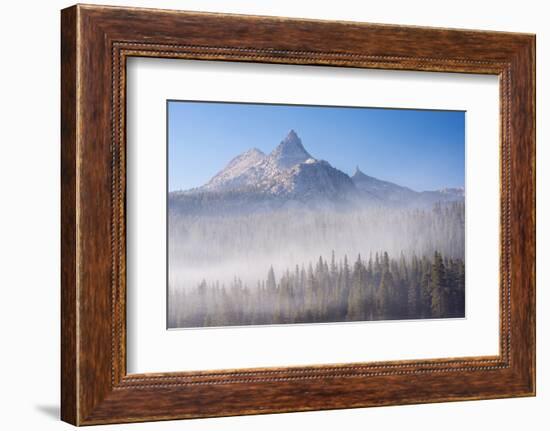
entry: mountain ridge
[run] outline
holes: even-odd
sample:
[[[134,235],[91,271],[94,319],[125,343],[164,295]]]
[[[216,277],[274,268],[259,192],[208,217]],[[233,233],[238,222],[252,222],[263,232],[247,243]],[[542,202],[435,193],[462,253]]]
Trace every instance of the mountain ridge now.
[[[241,205],[248,206],[255,201],[261,201],[262,208],[267,200],[279,200],[278,205],[319,201],[337,203],[344,202],[363,205],[367,204],[401,206],[424,206],[439,202],[450,202],[464,199],[464,188],[448,188],[418,192],[403,186],[367,175],[357,167],[352,177],[332,166],[328,161],[316,159],[307,151],[295,130],[291,129],[283,140],[268,155],[256,148],[252,148],[231,159],[227,165],[202,186],[190,190],[170,192],[169,199],[182,201],[178,207],[185,207],[185,200],[202,197],[212,205],[217,200],[224,202],[224,206],[234,199],[235,206]]]

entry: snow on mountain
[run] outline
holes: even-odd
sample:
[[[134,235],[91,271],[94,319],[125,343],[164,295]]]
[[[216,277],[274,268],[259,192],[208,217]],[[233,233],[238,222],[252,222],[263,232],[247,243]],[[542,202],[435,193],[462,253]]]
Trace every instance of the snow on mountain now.
[[[309,158],[303,162],[293,166],[289,169],[283,171],[277,181],[271,189],[274,194],[288,194],[297,197],[337,197],[341,193],[353,192],[355,188],[350,178],[344,173],[333,167],[327,162],[323,160],[316,160]]]
[[[212,192],[249,192],[262,193],[273,196],[284,196],[296,198],[304,198],[314,196],[322,196],[329,197],[342,192],[353,190],[354,186],[350,178],[342,172],[334,168],[327,162],[313,158],[305,149],[295,131],[291,130],[275,149],[267,156],[259,150],[255,149],[249,150],[230,161],[227,166],[203,186],[192,190],[191,193]]]
[[[237,188],[244,186],[246,178],[243,174],[250,168],[256,165],[265,159],[267,157],[260,149],[252,148],[231,160],[224,169],[217,174],[208,182],[202,188],[206,190],[211,190]]]
[[[438,201],[454,201],[464,199],[464,189],[444,189],[437,191],[416,192],[411,189],[366,175],[358,167],[352,177],[330,165],[327,161],[315,159],[304,147],[300,138],[293,129],[268,156],[254,147],[231,160],[225,167],[203,186],[187,191],[170,193],[172,207],[184,210],[200,211],[204,206],[224,211],[241,211],[245,208],[252,210],[261,209],[268,209],[274,206],[312,204],[322,202],[336,205],[343,202],[362,205],[429,206]]]
[[[383,202],[405,206],[430,206],[437,202],[446,202],[459,201],[464,199],[464,188],[447,188],[439,190],[417,192],[409,188],[375,178],[365,174],[357,167],[352,179],[356,187],[363,192],[367,192],[381,200]]]
[[[279,169],[282,170],[291,168],[300,163],[304,163],[309,159],[313,159],[311,155],[307,152],[302,144],[302,142],[294,130],[290,130],[288,134],[284,139],[272,152],[269,156],[270,162]]]
[[[367,175],[360,170],[357,166],[354,174],[351,178],[356,187],[360,190],[368,193],[383,201],[396,202],[408,202],[416,198],[417,192],[405,187],[386,181],[381,180]]]

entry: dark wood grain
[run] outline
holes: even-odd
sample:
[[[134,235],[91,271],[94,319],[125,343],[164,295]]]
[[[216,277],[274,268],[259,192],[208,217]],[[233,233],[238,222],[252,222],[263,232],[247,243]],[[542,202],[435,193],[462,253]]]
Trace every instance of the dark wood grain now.
[[[67,9],[62,15],[61,26],[61,256],[62,260],[61,273],[61,312],[62,316],[61,325],[61,416],[63,420],[72,423],[78,423],[77,407],[78,403],[77,388],[77,344],[76,255],[76,208],[76,107],[77,103],[76,92],[77,83],[76,64],[77,60],[76,43],[76,8]]]
[[[535,395],[535,196],[534,87],[535,39],[533,35],[230,15],[76,5],[62,12],[62,419],[76,425],[183,418],[329,409]],[[125,256],[125,137],[126,59],[130,56],[138,56],[252,62],[494,74],[500,76],[501,88],[501,303],[500,354],[495,357],[442,358],[432,360],[257,369],[126,375],[125,323],[126,267]]]

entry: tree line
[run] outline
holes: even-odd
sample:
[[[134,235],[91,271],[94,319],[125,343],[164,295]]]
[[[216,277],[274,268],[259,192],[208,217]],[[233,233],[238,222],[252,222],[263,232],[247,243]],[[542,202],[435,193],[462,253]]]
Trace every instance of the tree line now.
[[[334,251],[329,259],[320,258],[315,262],[288,269],[278,276],[271,266],[265,278],[251,288],[236,276],[228,286],[217,281],[208,283],[205,279],[194,288],[174,290],[169,301],[169,327],[197,327],[358,321],[465,317],[465,268],[463,259],[444,257],[438,250],[431,256],[418,257],[414,254],[408,259],[402,252],[398,258],[390,258],[387,252],[377,253],[365,260],[359,255],[352,264],[346,256],[337,262]]]

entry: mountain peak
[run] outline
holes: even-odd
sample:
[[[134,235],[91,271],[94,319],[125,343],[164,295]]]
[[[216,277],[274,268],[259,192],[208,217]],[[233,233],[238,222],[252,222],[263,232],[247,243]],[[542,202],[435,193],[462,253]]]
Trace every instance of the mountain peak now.
[[[269,157],[276,163],[277,167],[284,169],[288,169],[295,165],[306,161],[313,158],[306,150],[302,144],[301,140],[295,131],[292,128],[287,135],[272,152]]]
[[[246,156],[251,156],[264,157],[265,155],[262,151],[255,147],[248,150],[241,154],[241,157]]]
[[[297,140],[301,142],[301,141],[294,129],[291,129],[288,133],[285,139],[286,140]]]
[[[239,155],[232,159],[225,168],[225,170],[238,168],[239,171],[241,171],[260,161],[265,158],[265,154],[260,150],[256,148],[252,148]]]
[[[358,165],[357,164],[354,174],[353,173],[352,178],[363,177],[361,176],[366,176],[360,169]]]
[[[266,158],[265,154],[260,150],[256,148],[252,148],[234,158],[226,165],[224,169],[214,176],[205,186],[208,189],[223,186],[237,182],[240,176],[250,168],[259,163]]]

